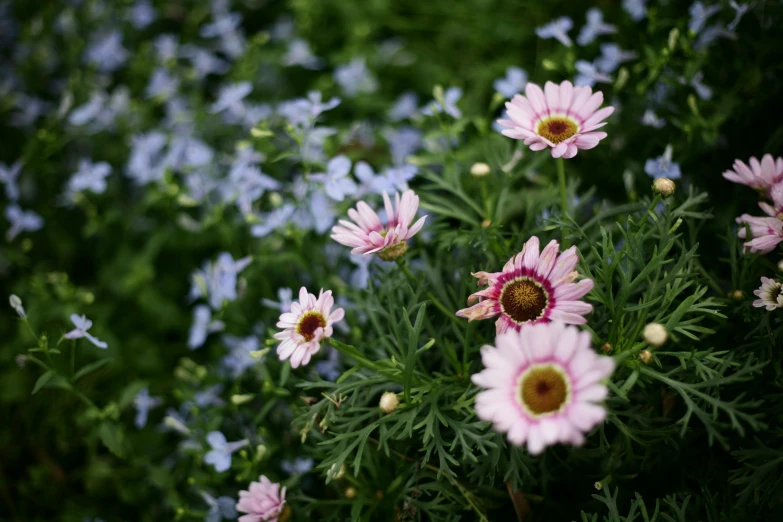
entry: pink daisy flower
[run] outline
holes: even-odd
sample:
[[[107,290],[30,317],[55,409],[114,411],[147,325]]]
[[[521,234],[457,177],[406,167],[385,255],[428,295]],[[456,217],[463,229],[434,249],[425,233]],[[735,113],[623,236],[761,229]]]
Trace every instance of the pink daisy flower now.
[[[331,237],[339,243],[353,248],[352,253],[367,255],[377,253],[382,260],[388,261],[397,259],[407,252],[407,240],[413,237],[422,227],[427,216],[421,218],[411,225],[418,209],[419,199],[412,190],[405,190],[401,198],[399,193],[395,193],[395,205],[393,206],[388,195],[384,190],[383,196],[386,215],[388,222],[384,225],[376,212],[364,201],[359,201],[355,209],[348,209],[348,215],[354,221],[340,220],[340,225],[333,227]]]
[[[333,330],[332,325],[342,320],[344,316],[344,311],[341,307],[331,311],[334,301],[331,291],[325,291],[321,290],[318,297],[308,292],[305,287],[301,287],[299,295],[299,302],[293,302],[290,307],[290,311],[282,314],[276,326],[284,330],[274,334],[274,338],[282,341],[277,348],[277,353],[281,361],[289,359],[293,368],[308,364],[312,356],[319,351],[321,341],[332,336]]]
[[[767,190],[767,194],[772,201],[772,205],[766,202],[759,202],[759,207],[769,216],[774,217],[779,219],[783,218],[783,182],[778,182],[772,186]]]
[[[615,366],[613,358],[598,355],[591,350],[589,333],[580,331],[575,327],[556,323],[535,325],[517,332],[513,331],[499,335],[495,342],[496,346],[484,346],[481,351],[484,370],[472,376],[473,383],[486,389],[476,396],[475,407],[479,418],[492,423],[497,431],[506,433],[509,441],[518,446],[526,444],[530,454],[540,454],[545,447],[558,443],[581,445],[585,439],[585,434],[605,419],[606,411],[599,403],[607,397],[608,389],[601,381],[611,376]]]
[[[736,183],[743,184],[756,189],[763,190],[767,189],[776,183],[783,181],[783,158],[774,159],[770,154],[766,154],[762,158],[760,162],[756,157],[751,157],[748,165],[738,159],[734,161],[733,170],[728,170],[723,173],[723,177],[728,180]]]
[[[753,292],[759,298],[752,303],[754,307],[765,307],[769,312],[778,308],[783,308],[783,287],[780,282],[766,277],[761,277],[762,286]]]
[[[535,152],[550,147],[553,158],[573,158],[580,149],[592,149],[608,135],[604,132],[593,132],[607,123],[602,121],[614,112],[614,107],[609,106],[598,110],[603,102],[603,94],[599,91],[594,94],[589,86],[574,86],[568,81],[563,81],[560,85],[550,82],[546,83],[543,91],[539,86],[533,83],[528,83],[525,90],[525,96],[515,95],[510,102],[505,103],[509,119],[501,119],[497,122],[506,128],[501,133],[510,138],[522,140]]]
[[[286,488],[277,483],[272,483],[267,477],[262,475],[259,482],[250,482],[249,491],[242,490],[238,493],[240,497],[236,507],[237,511],[247,514],[240,517],[237,522],[285,522],[290,519],[290,509],[285,500]]]
[[[766,254],[772,251],[783,239],[783,221],[773,217],[756,217],[744,214],[735,220],[740,226],[737,236],[741,239],[746,239],[747,232],[746,225],[750,227],[751,239],[743,244],[750,252],[757,253]]]
[[[498,335],[510,329],[519,330],[525,325],[555,321],[570,324],[583,324],[587,322],[583,316],[592,311],[592,305],[579,300],[593,288],[594,282],[588,278],[574,284],[578,274],[575,270],[578,260],[575,246],[558,255],[559,243],[553,239],[539,254],[539,239],[533,235],[526,243],[522,251],[508,261],[501,272],[496,273],[480,272],[471,274],[482,284],[488,284],[487,288],[471,295],[468,300],[468,304],[478,299],[483,299],[473,306],[457,311],[457,316],[466,318],[470,321],[500,316],[496,322],[496,328]]]

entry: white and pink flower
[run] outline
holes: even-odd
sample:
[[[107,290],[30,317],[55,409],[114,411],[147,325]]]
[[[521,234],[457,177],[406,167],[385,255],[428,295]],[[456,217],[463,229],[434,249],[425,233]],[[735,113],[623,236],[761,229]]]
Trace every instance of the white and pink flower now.
[[[736,183],[743,184],[756,189],[765,191],[775,184],[783,180],[783,158],[774,159],[770,154],[765,154],[760,161],[754,157],[750,157],[749,165],[738,159],[734,161],[733,170],[728,170],[723,173],[723,177],[728,180]]]
[[[407,240],[413,237],[423,226],[427,215],[412,223],[418,210],[419,198],[412,190],[405,190],[402,195],[395,193],[395,205],[393,205],[387,193],[383,193],[387,223],[383,224],[377,213],[365,201],[359,201],[355,209],[349,209],[348,214],[352,221],[340,220],[338,225],[333,227],[331,237],[336,241],[342,244],[353,248],[352,253],[367,255],[377,253],[381,259],[388,261],[397,259],[407,252]]]
[[[507,262],[502,271],[496,273],[480,272],[471,274],[488,287],[471,295],[468,300],[468,304],[480,298],[477,304],[457,312],[457,316],[466,318],[470,321],[500,316],[496,322],[497,334],[510,330],[518,330],[527,325],[556,321],[569,324],[586,324],[584,315],[592,311],[593,306],[580,300],[594,287],[593,281],[588,278],[574,284],[579,275],[575,270],[578,260],[576,248],[572,247],[559,255],[559,243],[554,239],[539,253],[539,238],[533,236],[526,243],[522,251]]]
[[[783,285],[778,281],[765,277],[761,277],[762,286],[753,292],[759,298],[752,303],[754,307],[765,307],[768,312],[779,308],[783,308]]]
[[[754,253],[766,254],[774,250],[779,243],[783,241],[783,221],[774,217],[756,217],[744,214],[735,220],[740,226],[738,233],[739,239],[747,239],[747,227],[749,227],[751,236],[751,240],[744,243],[745,248]]]
[[[251,482],[248,490],[239,491],[240,498],[236,506],[237,511],[248,514],[239,517],[238,522],[286,522],[290,517],[290,509],[285,502],[286,488],[277,483],[272,483],[267,477],[262,475],[259,479],[260,482]]]
[[[604,100],[601,91],[593,93],[590,86],[574,86],[570,81],[563,81],[560,85],[550,82],[545,83],[544,90],[534,83],[528,83],[525,90],[525,96],[518,94],[505,104],[509,119],[501,119],[497,122],[507,129],[501,130],[502,134],[510,138],[522,140],[534,151],[540,151],[549,147],[554,158],[573,158],[580,149],[592,149],[608,135],[604,132],[596,132],[595,130],[606,125],[605,119],[614,112],[614,107],[610,106],[599,109]]]
[[[585,440],[585,434],[605,420],[606,410],[600,403],[606,398],[608,391],[606,385],[600,382],[612,375],[615,365],[611,357],[597,355],[591,348],[590,334],[559,323],[535,325],[518,331],[510,331],[497,336],[494,346],[484,346],[481,351],[484,370],[472,376],[473,383],[486,389],[476,396],[475,407],[479,418],[492,423],[497,431],[507,433],[508,441],[518,446],[526,444],[530,454],[539,454],[548,446],[558,443],[581,445]]]
[[[344,311],[341,307],[332,311],[334,300],[331,291],[321,291],[318,296],[308,293],[307,288],[301,287],[299,294],[299,302],[293,302],[290,307],[290,311],[282,314],[276,326],[284,330],[273,335],[277,339],[282,341],[277,348],[277,353],[281,361],[289,359],[293,368],[308,364],[312,356],[319,351],[321,342],[325,339],[331,337],[333,332],[333,324],[341,321],[344,317]]]

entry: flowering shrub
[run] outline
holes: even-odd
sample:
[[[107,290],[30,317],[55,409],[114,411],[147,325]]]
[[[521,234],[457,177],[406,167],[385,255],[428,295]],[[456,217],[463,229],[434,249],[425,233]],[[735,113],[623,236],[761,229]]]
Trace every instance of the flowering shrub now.
[[[778,99],[783,53],[776,34],[783,12],[780,2],[625,0],[587,8],[578,2],[255,0],[66,0],[58,2],[0,1],[0,183],[5,232],[0,251],[0,276],[9,305],[0,324],[0,520],[19,521],[457,521],[679,521],[778,520],[783,513],[780,348],[782,341],[783,139]]]

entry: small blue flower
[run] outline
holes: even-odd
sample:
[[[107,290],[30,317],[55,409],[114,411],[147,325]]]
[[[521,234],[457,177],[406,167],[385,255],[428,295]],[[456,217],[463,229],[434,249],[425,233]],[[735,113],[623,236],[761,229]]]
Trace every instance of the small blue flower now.
[[[576,60],[575,67],[578,73],[573,83],[578,86],[592,86],[599,82],[604,83],[611,83],[612,78],[600,72],[597,67],[593,64],[584,60]]]
[[[337,218],[337,213],[334,205],[331,200],[322,192],[318,191],[314,191],[310,196],[309,205],[309,214],[310,222],[306,229],[312,228],[319,234],[323,234],[330,230]]]
[[[313,459],[297,457],[293,461],[289,460],[285,460],[281,462],[281,469],[289,475],[300,475],[309,472],[313,467],[314,463]]]
[[[340,66],[335,69],[334,76],[335,81],[341,88],[343,93],[349,97],[353,97],[361,93],[371,93],[376,91],[378,87],[378,83],[366,65],[365,59],[357,57],[347,64]]]
[[[340,353],[335,349],[328,346],[325,351],[327,358],[320,360],[315,363],[315,369],[317,374],[324,379],[333,382],[337,380],[341,375],[340,364]],[[342,322],[336,325],[339,329],[342,324]],[[338,304],[344,307],[342,302],[338,301]]]
[[[210,108],[210,112],[214,114],[225,112],[235,115],[241,114],[243,107],[242,100],[253,91],[253,85],[249,82],[241,82],[220,87],[218,98]]]
[[[265,306],[281,311],[279,313],[285,313],[290,311],[293,298],[293,290],[290,288],[279,288],[277,292],[278,297],[278,301],[273,301],[264,297],[261,301]]]
[[[309,43],[301,39],[293,39],[288,42],[287,50],[282,59],[282,64],[287,67],[296,66],[300,66],[307,69],[316,70],[321,68],[323,64],[323,60],[314,55],[311,50]]]
[[[646,4],[647,0],[623,0],[622,5],[623,8],[635,22],[639,22],[645,18],[647,13]]]
[[[528,82],[528,74],[524,69],[515,66],[511,66],[507,68],[505,77],[495,80],[493,84],[494,89],[506,98],[511,98],[515,95],[523,91]]]
[[[554,38],[564,45],[569,47],[572,46],[572,42],[567,33],[573,28],[573,20],[568,17],[560,17],[544,25],[535,28],[535,32],[538,37],[544,39]]]
[[[67,191],[70,193],[90,191],[97,194],[103,194],[107,188],[106,178],[111,174],[112,170],[111,166],[105,162],[101,162],[94,164],[88,159],[82,159],[79,163],[78,171],[69,179]]]
[[[383,174],[394,188],[399,191],[409,190],[408,182],[416,176],[418,172],[418,168],[413,165],[406,165],[402,166],[385,169]]]
[[[171,34],[162,34],[155,38],[153,42],[153,46],[155,49],[157,60],[161,62],[167,62],[176,58],[178,53],[178,41],[176,36]]]
[[[734,0],[729,0],[729,4],[735,12],[735,18],[728,24],[727,29],[730,31],[734,31],[740,22],[743,16],[752,9],[754,5],[753,3],[747,4],[739,4]]]
[[[235,380],[241,377],[246,371],[254,366],[258,362],[250,355],[254,352],[259,350],[259,341],[257,337],[253,335],[243,338],[231,335],[223,335],[222,340],[223,344],[228,348],[229,353],[221,359],[221,363],[222,367],[228,370],[230,377]]]
[[[147,425],[149,411],[160,406],[163,401],[158,397],[149,396],[148,388],[144,387],[138,392],[134,399],[134,406],[136,410],[135,424],[138,429],[142,429]]]
[[[641,122],[643,125],[659,129],[665,126],[666,122],[663,118],[659,118],[653,110],[647,109],[643,115]]]
[[[351,274],[350,279],[350,283],[353,288],[360,289],[366,289],[368,285],[370,276],[369,267],[375,257],[376,256],[369,256],[358,254],[350,254],[350,261],[357,267]]]
[[[243,214],[250,214],[254,203],[261,198],[266,191],[279,189],[281,185],[278,181],[265,174],[256,166],[247,165],[243,168],[232,168],[231,174],[223,183],[220,189],[223,194],[224,201],[234,201]]]
[[[211,74],[221,75],[226,73],[231,68],[227,62],[208,50],[202,48],[192,44],[187,44],[182,47],[182,56],[190,60],[191,64],[195,70],[197,78],[202,79]]]
[[[200,408],[205,408],[211,406],[221,406],[226,402],[219,396],[223,391],[223,387],[220,383],[206,388],[202,391],[195,393],[193,403]]]
[[[395,102],[393,106],[389,110],[387,115],[390,121],[396,122],[411,118],[418,112],[418,96],[412,92],[405,92]]]
[[[237,517],[236,504],[236,500],[227,496],[221,496],[216,499],[204,491],[199,491],[200,494],[209,507],[209,511],[205,520],[205,522],[219,522],[224,519],[229,520],[233,520]]]
[[[128,58],[129,54],[122,44],[122,33],[117,30],[106,33],[100,34],[91,41],[85,52],[85,60],[89,63],[96,66],[101,72],[111,73],[119,69],[124,65]]]
[[[619,45],[612,43],[605,43],[600,46],[602,55],[595,60],[595,64],[599,71],[605,74],[611,74],[623,63],[634,59],[638,56],[635,52],[622,50]]]
[[[351,163],[350,159],[343,155],[339,155],[329,161],[327,165],[327,172],[314,174],[309,177],[313,180],[324,183],[325,191],[328,196],[336,201],[342,201],[347,196],[355,194],[358,189],[358,187],[354,180],[350,177]]]
[[[70,319],[76,328],[63,335],[67,339],[74,340],[82,338],[86,338],[90,342],[97,347],[105,350],[108,346],[106,342],[101,341],[87,332],[92,326],[92,320],[87,319],[85,315],[81,315],[71,314]]]
[[[224,301],[231,302],[237,299],[237,275],[251,263],[252,258],[248,256],[235,261],[229,252],[219,254],[217,262],[205,262],[202,269],[195,272],[192,277],[191,298],[206,297],[212,309],[217,310],[222,306]]]
[[[694,49],[698,51],[704,50],[710,46],[719,38],[726,38],[731,40],[735,40],[738,38],[735,32],[725,29],[721,24],[716,24],[708,27],[702,31],[694,45]]]
[[[24,211],[18,206],[14,204],[7,207],[5,211],[5,216],[11,225],[6,233],[6,240],[11,241],[23,232],[34,232],[43,228],[44,221],[42,217],[33,211]]]
[[[587,25],[583,26],[577,38],[577,42],[580,46],[584,46],[590,44],[600,35],[612,34],[617,32],[616,26],[603,22],[603,14],[599,8],[589,8],[586,14]]]
[[[292,204],[288,203],[280,207],[259,217],[261,223],[252,226],[250,230],[251,235],[258,238],[265,237],[274,231],[283,227],[289,222],[297,207]]]
[[[188,347],[192,350],[196,349],[202,346],[206,340],[207,336],[211,333],[223,330],[225,326],[222,321],[212,321],[212,316],[210,308],[206,305],[197,305],[194,309],[194,313],[193,322],[190,329],[187,343]]]
[[[244,36],[239,27],[243,17],[237,13],[230,13],[226,11],[216,13],[213,13],[213,23],[203,26],[200,31],[200,35],[205,38],[219,38],[221,51],[229,57],[235,59],[244,54],[245,46],[245,41]]]
[[[147,27],[155,21],[157,14],[155,10],[148,0],[138,0],[128,11],[128,18],[133,26],[137,29],[141,30]]]
[[[719,12],[722,7],[718,4],[707,7],[701,1],[696,1],[690,6],[689,11],[690,16],[689,25],[690,30],[697,34],[704,28],[708,19]]]
[[[369,164],[363,161],[360,161],[355,164],[354,171],[356,177],[360,183],[356,194],[356,198],[360,198],[369,194],[376,194],[380,195],[384,192],[393,192],[394,186],[386,176],[381,175],[377,175]]]
[[[152,131],[152,132],[135,136],[133,138],[130,156],[126,171],[128,176],[134,180],[138,185],[145,185],[153,181],[161,180],[166,170],[165,156],[163,150],[167,144],[168,138],[162,133],[158,131]]]
[[[164,68],[158,67],[154,72],[146,88],[146,98],[158,98],[162,100],[166,100],[176,94],[179,87],[179,79],[173,76]]]
[[[463,90],[457,87],[451,87],[445,90],[443,98],[443,106],[439,101],[434,100],[427,105],[422,111],[423,114],[431,116],[444,112],[456,119],[461,118],[462,114],[460,110],[456,105],[462,96]]]
[[[204,462],[214,467],[217,472],[223,472],[231,468],[232,454],[250,443],[247,439],[229,443],[224,435],[218,431],[214,431],[207,434],[207,441],[212,450],[206,453],[204,457]]]
[[[694,89],[699,97],[704,100],[709,100],[712,96],[712,89],[702,83],[703,75],[702,71],[694,74],[690,81],[690,84]]]
[[[414,153],[421,147],[422,139],[422,132],[414,127],[407,126],[397,129],[387,128],[381,134],[385,138],[389,145],[392,162],[396,165],[406,165],[408,156]]]
[[[336,97],[331,98],[328,102],[322,103],[322,93],[318,91],[310,91],[307,98],[291,100],[280,103],[277,108],[277,113],[284,117],[290,125],[299,128],[310,127],[322,113],[335,108],[340,104],[341,100]]]
[[[681,172],[679,164],[672,162],[672,149],[671,145],[667,145],[663,155],[657,158],[646,160],[644,172],[655,179],[662,178],[668,178],[672,180],[681,179]]]
[[[5,186],[6,195],[10,201],[17,201],[19,197],[18,179],[21,172],[22,163],[21,159],[9,167],[4,163],[0,162],[0,180]]]

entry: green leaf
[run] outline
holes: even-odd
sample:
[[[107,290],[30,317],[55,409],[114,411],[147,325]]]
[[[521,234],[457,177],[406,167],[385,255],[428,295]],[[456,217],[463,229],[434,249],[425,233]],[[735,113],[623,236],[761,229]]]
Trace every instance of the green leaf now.
[[[98,430],[98,434],[105,446],[116,456],[124,459],[126,455],[125,442],[125,438],[124,433],[121,427],[113,422],[107,421],[103,421]]]
[[[55,372],[51,371],[47,371],[41,375],[37,380],[32,391],[32,395],[34,395],[44,387],[56,374]]]
[[[81,368],[74,376],[74,381],[76,381],[80,378],[102,367],[111,361],[111,359],[100,359]]]

